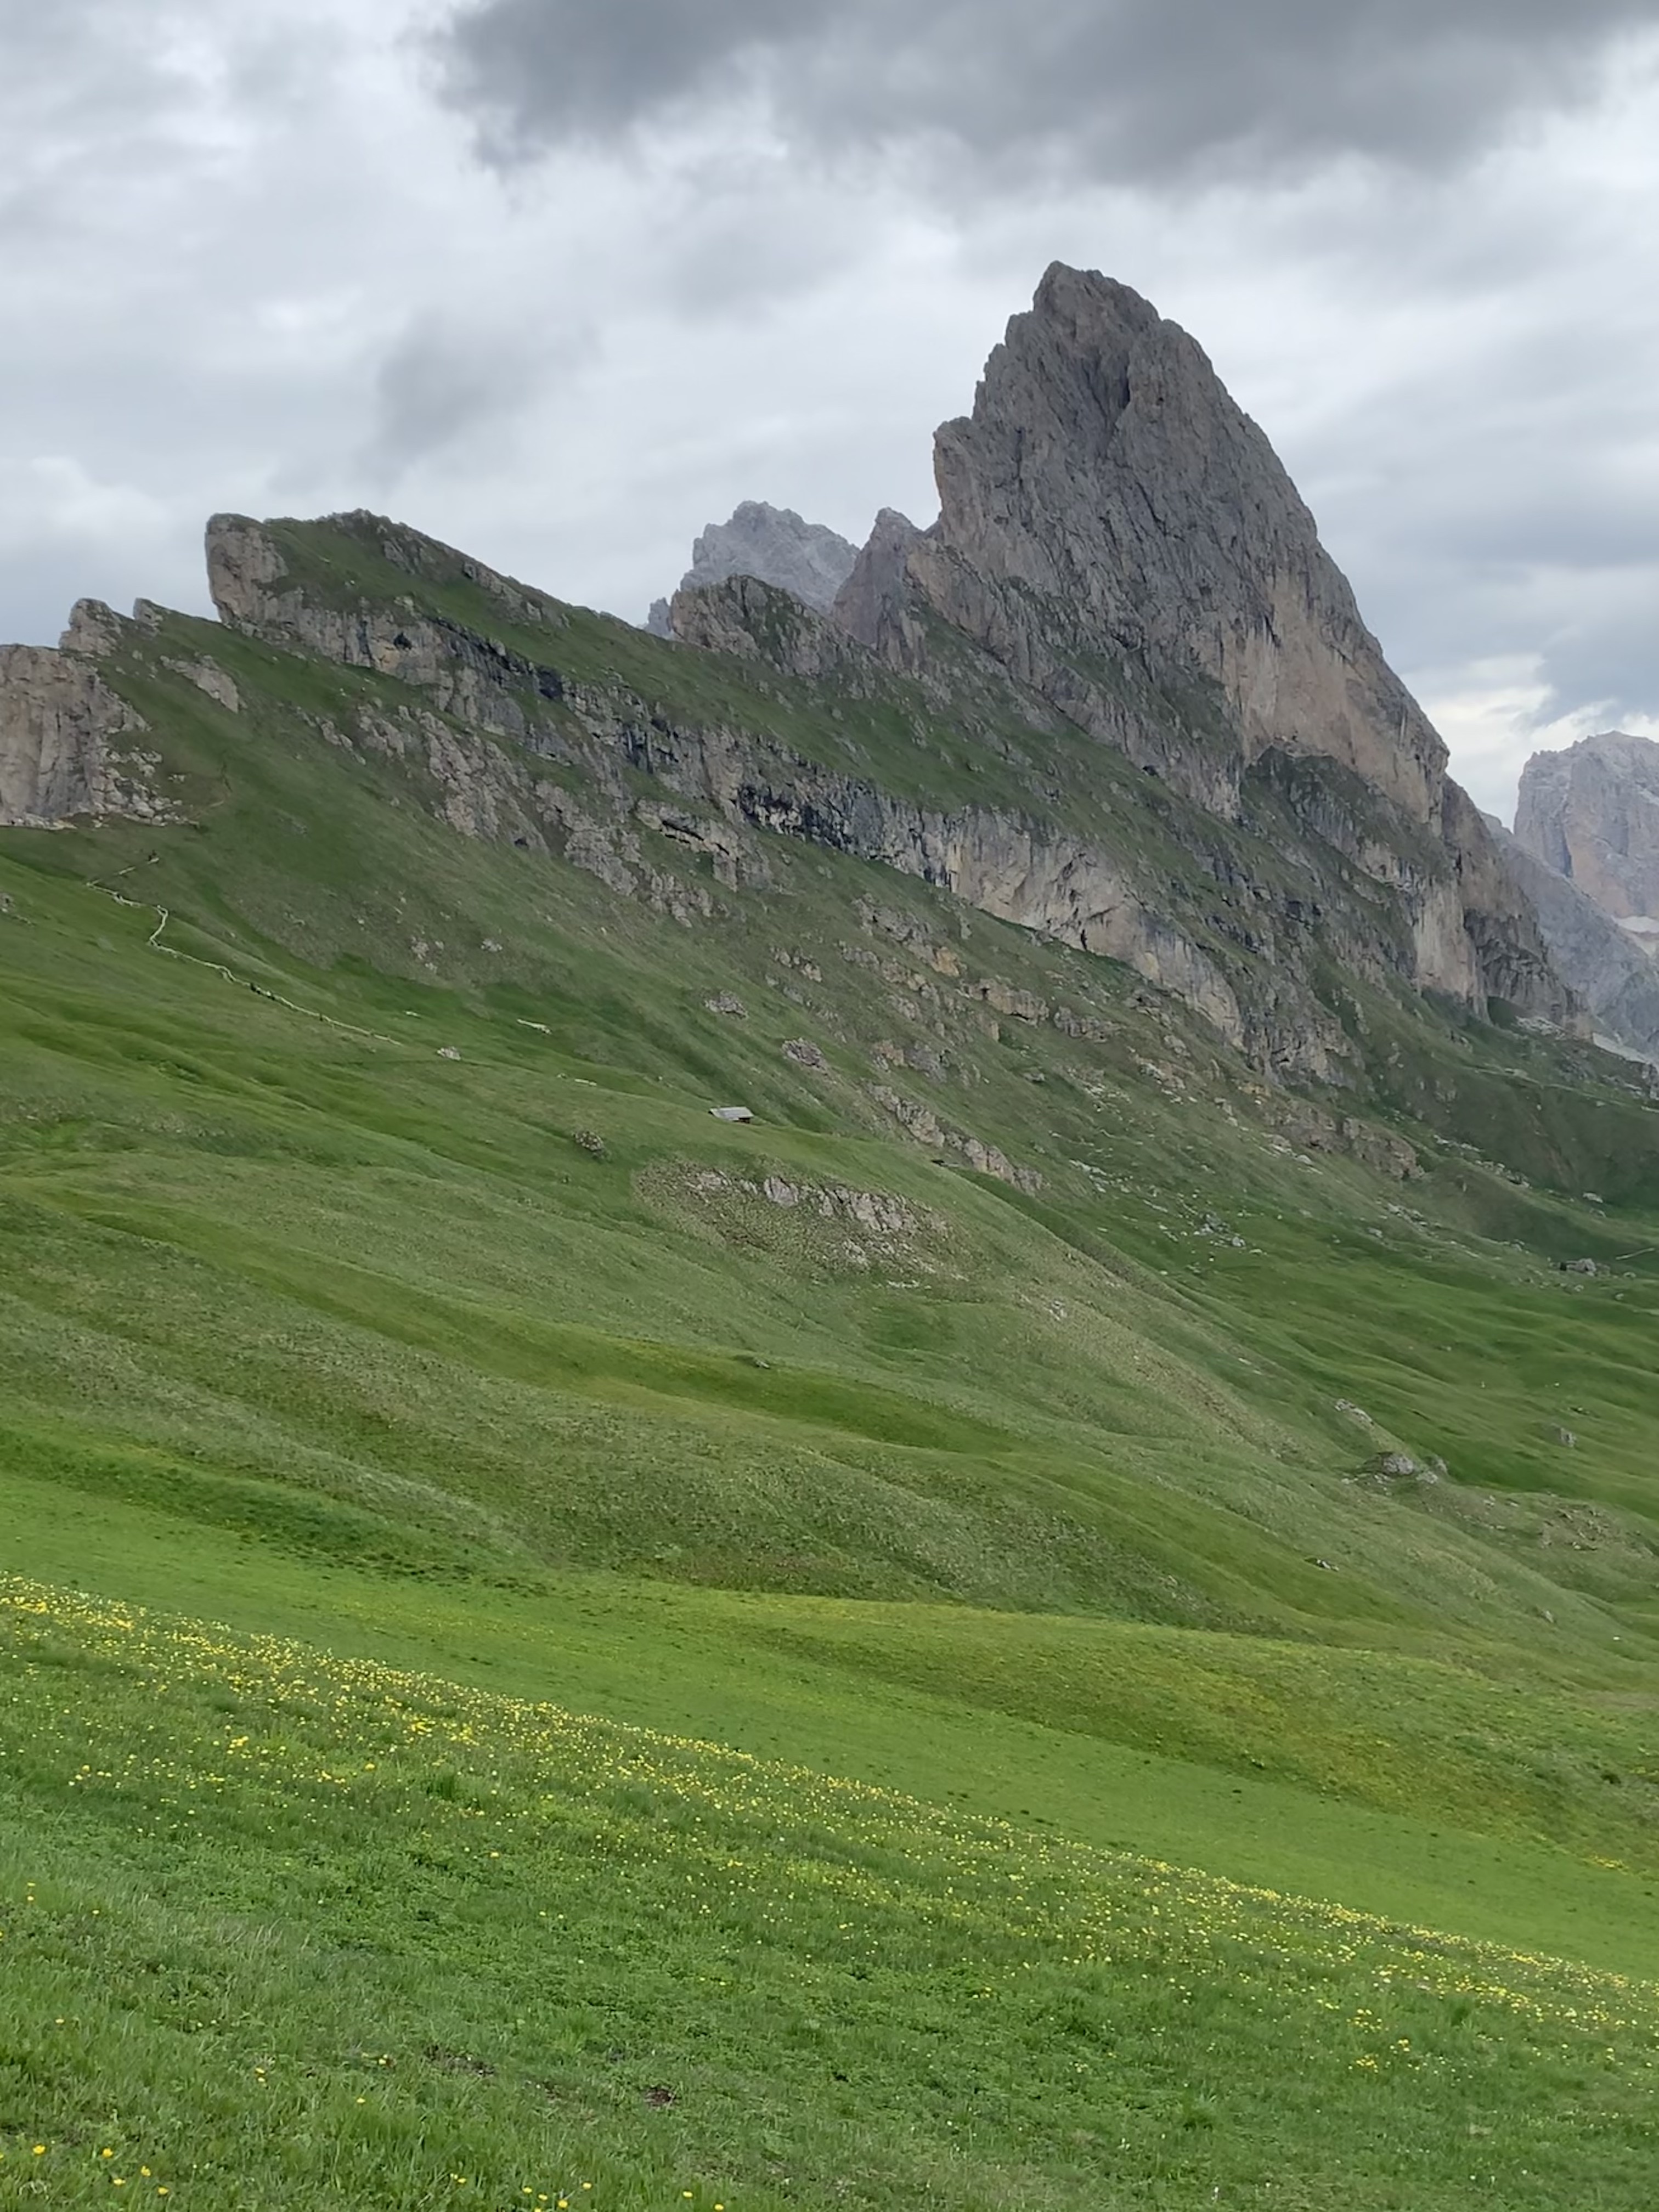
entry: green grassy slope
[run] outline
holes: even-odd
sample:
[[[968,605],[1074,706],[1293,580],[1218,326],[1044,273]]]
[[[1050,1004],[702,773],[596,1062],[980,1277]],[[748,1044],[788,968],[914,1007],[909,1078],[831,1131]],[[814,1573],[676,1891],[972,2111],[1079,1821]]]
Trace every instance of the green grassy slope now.
[[[1652,1988],[1322,1910],[677,1739],[641,1735],[284,1644],[258,1645],[8,1582],[0,1598],[9,1659],[0,1717],[20,1822],[0,1845],[9,1972],[0,1998],[9,2100],[31,2099],[30,2126],[7,2132],[2,2174],[64,2205],[107,2202],[115,2189],[183,2203],[665,2205],[1194,2203],[1352,2204],[1629,2203],[1649,2185],[1659,2009]]]
[[[131,673],[194,826],[0,834],[0,1557],[17,1575],[731,1747],[1094,1850],[1110,1848],[1480,1941],[1659,1979],[1652,1331],[1659,1292],[1655,1115],[1594,1054],[1352,986],[1376,1074],[1349,1109],[1415,1144],[1426,1172],[1402,1183],[1345,1149],[1307,1149],[1304,1114],[1127,973],[967,912],[926,885],[780,840],[768,883],[720,894],[692,927],[549,858],[465,840],[431,817],[407,774],[338,750],[315,725],[385,683],[178,623],[156,653],[214,652],[244,692],[234,717],[160,665]],[[641,2136],[631,2103],[535,1999],[536,2033],[570,2044],[572,2119],[503,2119],[529,2060],[496,2054],[493,2077],[433,2062],[461,2171],[495,2129],[534,2160],[502,2195],[610,2173],[623,2202],[659,2202],[674,2174],[830,2202],[834,2172],[891,2172],[918,2202],[1180,2203],[1279,2177],[1314,2204],[1330,2172],[1246,2091],[1254,2042],[1213,2075],[1217,2028],[1139,2027],[1146,2122],[1088,2113],[1051,2142],[1012,2088],[1016,2046],[1048,2081],[1058,1986],[987,2043],[903,1966],[866,2024],[894,2092],[855,2139],[823,2078],[805,2094],[734,2045],[708,2055],[726,2118]],[[118,1737],[143,1695],[76,1641],[106,1634],[55,1597],[64,1668],[17,1675],[42,1763],[15,1776],[18,1857],[66,1929],[101,1898],[133,1960],[185,1958],[252,1916],[271,1942],[214,1996],[217,2021],[300,2022],[309,2002],[295,1871],[338,1856],[337,1955],[358,1961],[362,2033],[390,2006],[420,2049],[475,2051],[489,1996],[461,1948],[420,1956],[455,2025],[421,2027],[406,1959],[364,1899],[389,1873],[380,1800],[319,1843],[305,1784],[271,1780],[147,1919],[163,1840],[61,1800],[73,1729]],[[1354,2063],[1356,2203],[1559,2203],[1530,2124],[1492,2125],[1449,2046],[1421,2129]],[[113,2026],[60,2058],[20,2020],[0,2126],[9,2160],[86,2128]],[[405,2176],[386,2199],[307,2164],[347,2090],[331,2057],[282,2124],[301,2146],[283,2203],[424,2203],[432,2179],[396,2113],[377,2141]],[[1482,2027],[1502,2109],[1577,2104],[1577,2057]],[[131,2095],[184,2142],[207,2108],[167,2106],[178,2021],[139,2003]],[[871,1086],[896,1092],[1041,1178],[1023,1190],[907,1137]],[[759,2165],[732,2118],[737,2084],[800,2112]],[[1595,2203],[1637,2204],[1622,2123],[1595,2142]],[[275,2139],[241,2086],[216,2107],[233,2160]],[[903,1811],[893,1842],[955,1881],[937,1813]],[[656,2037],[695,1943],[625,1996]],[[1312,1998],[1279,1991],[1261,2031],[1313,2051]],[[556,1852],[510,1910],[535,1917],[580,1875]],[[1391,1449],[1445,1462],[1437,1480],[1389,1478],[1366,1462]],[[982,2132],[969,2096],[986,2067],[1005,2103]],[[1327,1922],[1291,1918],[1262,1940],[1278,1959]],[[1209,1959],[1205,2002],[1231,2008],[1233,1966]],[[286,1698],[276,1665],[248,1677],[256,1705]],[[655,651],[595,624],[592,653]],[[743,1102],[758,1121],[730,1130],[708,1109]],[[934,2115],[904,2148],[903,2098]],[[672,1849],[650,1881],[687,1880]],[[206,1741],[181,1718],[177,1760]]]

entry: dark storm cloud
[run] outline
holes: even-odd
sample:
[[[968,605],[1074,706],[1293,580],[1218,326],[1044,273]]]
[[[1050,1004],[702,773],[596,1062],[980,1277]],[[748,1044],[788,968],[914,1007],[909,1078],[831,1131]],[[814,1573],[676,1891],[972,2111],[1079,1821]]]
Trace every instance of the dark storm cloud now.
[[[1519,111],[1568,104],[1594,89],[1616,35],[1659,22],[1659,0],[483,0],[454,17],[438,39],[446,95],[477,121],[483,146],[497,160],[524,158],[560,143],[604,142],[758,94],[790,142],[821,150],[861,150],[933,141],[994,162],[1065,163],[1104,179],[1156,180],[1225,165],[1297,166],[1349,151],[1433,166],[1480,148]]]

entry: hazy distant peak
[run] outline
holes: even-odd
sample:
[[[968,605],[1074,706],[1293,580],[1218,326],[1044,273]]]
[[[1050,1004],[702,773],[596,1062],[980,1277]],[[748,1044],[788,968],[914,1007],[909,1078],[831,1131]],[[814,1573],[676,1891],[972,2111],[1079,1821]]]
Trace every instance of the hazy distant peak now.
[[[692,565],[681,580],[680,590],[721,584],[734,576],[746,575],[787,592],[816,611],[828,612],[858,560],[858,550],[828,526],[808,522],[793,509],[775,507],[764,501],[747,501],[739,503],[727,521],[709,525],[694,541]],[[647,625],[658,635],[671,635],[667,601],[655,603]]]
[[[1533,755],[1521,777],[1515,834],[1520,845],[1619,919],[1659,915],[1659,742],[1614,730],[1589,736],[1566,748]]]

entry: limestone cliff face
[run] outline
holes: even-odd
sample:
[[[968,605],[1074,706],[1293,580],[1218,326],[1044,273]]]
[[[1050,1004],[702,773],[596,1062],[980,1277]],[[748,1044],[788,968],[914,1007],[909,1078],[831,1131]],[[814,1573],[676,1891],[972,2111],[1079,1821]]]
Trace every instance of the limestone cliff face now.
[[[1567,750],[1534,754],[1522,774],[1515,833],[1518,843],[1545,866],[1569,879],[1607,913],[1620,920],[1659,917],[1659,742],[1618,732],[1585,738]]]
[[[727,522],[710,525],[694,542],[692,563],[678,586],[682,592],[700,590],[738,577],[751,578],[786,592],[815,611],[828,611],[858,559],[858,549],[825,526],[809,523],[792,509],[777,509],[764,501],[741,502]],[[647,624],[655,635],[677,635],[672,606],[665,599],[654,604]]]
[[[1420,984],[1479,1006],[1492,994],[1557,1016],[1565,1004],[1528,906],[1474,808],[1447,778],[1445,746],[1386,661],[1267,439],[1231,400],[1197,344],[1133,292],[1102,276],[1055,266],[989,361],[970,416],[944,425],[935,445],[941,516],[931,531],[907,535],[885,516],[836,609],[851,632],[901,667],[925,665],[931,649],[924,613],[940,616],[1067,717],[1228,821],[1249,812],[1251,772],[1274,756],[1331,762],[1358,797],[1342,840],[1370,872],[1408,895]]]
[[[1271,746],[1335,757],[1419,822],[1436,818],[1445,775],[1445,747],[1382,658],[1308,511],[1262,433],[1234,404],[1197,343],[1130,289],[1099,276],[1056,266],[988,362],[971,416],[942,427],[935,450],[941,502],[936,586],[963,628],[1000,618],[1039,662],[1136,654],[1158,676],[1207,678],[1227,703],[1245,763]]]
[[[141,716],[106,683],[96,662],[118,641],[118,618],[94,602],[81,602],[58,649],[16,646],[0,647],[0,826],[53,829],[76,820],[121,817],[156,822],[173,818],[174,809],[153,785],[157,760],[139,744],[147,726]]]
[[[874,672],[866,656],[842,627],[816,614],[788,592],[744,574],[717,586],[682,586],[672,604],[672,634],[682,642],[742,659],[761,661],[787,674],[806,678],[831,677],[854,690]]]
[[[666,726],[641,718],[617,733],[629,763],[732,823],[802,838],[941,885],[981,910],[1091,952],[1116,958],[1194,1007],[1231,1044],[1260,1050],[1267,1041],[1247,1019],[1237,996],[1215,960],[1152,908],[1133,870],[1099,845],[1054,823],[1000,809],[933,807],[886,793],[866,777],[842,775],[801,757],[777,742],[726,730]],[[1334,1072],[1329,1044],[1317,1021],[1290,1025],[1265,1054],[1282,1073],[1324,1078]]]
[[[867,649],[903,665],[916,658],[915,645],[902,638],[908,565],[924,534],[907,517],[893,509],[883,509],[878,514],[870,537],[835,599],[830,610],[838,623]]]

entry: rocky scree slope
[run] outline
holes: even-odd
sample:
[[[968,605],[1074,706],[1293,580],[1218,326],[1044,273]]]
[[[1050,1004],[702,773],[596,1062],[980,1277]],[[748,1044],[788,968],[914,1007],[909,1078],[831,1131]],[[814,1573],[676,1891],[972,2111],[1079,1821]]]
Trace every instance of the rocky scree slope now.
[[[1389,667],[1268,441],[1233,402],[1196,343],[1133,291],[1101,276],[1055,265],[990,359],[970,416],[944,425],[935,444],[941,517],[927,532],[884,514],[837,605],[852,634],[899,667],[924,672],[935,661],[940,618],[1070,720],[1231,823],[1249,817],[1255,787],[1288,763],[1329,763],[1346,775],[1320,791],[1318,832],[1400,898],[1410,921],[1412,979],[1478,1007],[1490,995],[1556,1020],[1565,1006],[1527,902],[1468,796],[1447,775],[1444,744]]]

